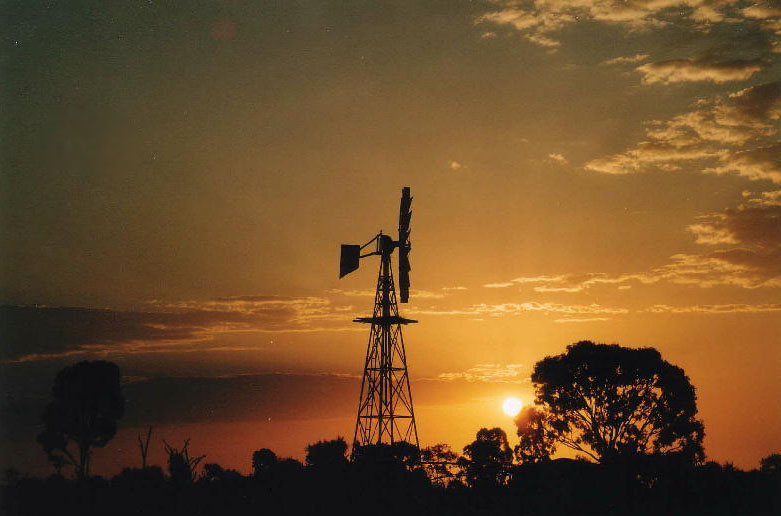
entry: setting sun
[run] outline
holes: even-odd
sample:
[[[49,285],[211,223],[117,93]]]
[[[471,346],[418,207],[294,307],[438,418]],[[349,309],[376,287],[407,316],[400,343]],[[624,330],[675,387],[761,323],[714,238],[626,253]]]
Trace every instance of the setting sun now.
[[[522,407],[522,402],[517,398],[511,397],[504,400],[502,407],[503,410],[508,416],[513,417],[517,415],[520,411]]]

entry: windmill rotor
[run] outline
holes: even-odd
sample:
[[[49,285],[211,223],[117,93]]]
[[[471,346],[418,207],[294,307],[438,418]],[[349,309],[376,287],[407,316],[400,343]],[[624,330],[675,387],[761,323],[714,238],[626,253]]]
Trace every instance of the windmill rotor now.
[[[412,213],[411,209],[412,199],[410,192],[410,187],[403,187],[399,212],[398,241],[394,240],[381,232],[364,245],[341,244],[340,267],[339,279],[346,276],[359,268],[361,258],[377,255],[390,255],[395,249],[399,249],[398,266],[400,303],[408,303],[409,296],[411,267],[409,257],[411,246],[410,236],[411,234],[410,225]],[[360,254],[370,245],[376,242],[376,250],[364,254]]]

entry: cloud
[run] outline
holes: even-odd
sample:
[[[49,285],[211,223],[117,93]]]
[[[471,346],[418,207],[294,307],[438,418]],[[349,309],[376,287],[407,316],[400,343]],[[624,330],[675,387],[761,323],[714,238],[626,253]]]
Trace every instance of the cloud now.
[[[449,381],[456,380],[464,380],[468,382],[517,383],[523,383],[528,381],[528,377],[522,376],[522,371],[525,367],[521,364],[489,364],[478,364],[462,372],[446,372],[438,374],[437,379]]]
[[[695,234],[703,229],[712,234],[724,235],[726,242],[697,242],[711,244],[725,243],[738,244],[759,249],[773,249],[781,247],[781,208],[778,191],[762,193],[758,199],[749,199],[735,209],[728,209],[721,213],[708,216],[709,221],[689,227]]]
[[[524,284],[525,283],[542,283],[555,282],[560,280],[563,276],[546,276],[542,276],[526,277],[518,277],[511,280],[512,283]]]
[[[633,56],[621,56],[603,61],[600,65],[607,66],[625,64],[632,64],[640,62],[645,60],[650,56],[647,54],[637,54]]]
[[[781,142],[773,145],[742,151],[729,152],[721,156],[721,165],[704,169],[703,172],[718,174],[734,173],[752,180],[767,180],[777,184],[781,184]]]
[[[708,244],[712,245],[725,244],[736,244],[737,242],[732,234],[724,228],[721,228],[712,222],[713,217],[704,217],[709,221],[707,222],[689,225],[687,229],[696,235],[696,243],[701,244]]]
[[[682,145],[678,142],[662,141],[657,140],[640,142],[636,147],[625,152],[589,161],[584,167],[588,170],[607,174],[620,175],[638,172],[651,165],[664,170],[676,170],[680,167],[675,162],[699,160],[717,157],[723,155],[725,151],[717,149],[712,149],[699,144],[691,145]]]
[[[593,318],[563,318],[554,320],[555,323],[574,323],[595,322],[606,321],[611,320],[610,318],[600,317]]]
[[[547,155],[549,159],[560,164],[567,164],[568,160],[561,154],[555,153],[551,153]]]
[[[741,9],[740,11],[742,15],[749,18],[762,19],[781,17],[781,8],[768,5],[754,4],[754,5]]]
[[[717,62],[707,62],[690,59],[675,59],[641,65],[635,69],[643,75],[642,84],[653,84],[658,83],[667,84],[680,82],[707,81],[718,83],[733,81],[746,80],[764,68],[760,60],[736,60]]]
[[[731,106],[726,107],[722,113],[724,125],[741,125],[766,127],[769,120],[778,120],[781,115],[781,82],[772,82],[746,88],[729,95]]]
[[[781,311],[781,304],[730,304],[708,305],[678,306],[678,307],[661,304],[652,306],[644,311],[654,313],[705,313],[710,314],[733,313],[753,313],[776,312]]]
[[[629,312],[626,308],[608,307],[594,303],[586,305],[582,304],[575,304],[569,305],[550,302],[529,302],[491,304],[481,303],[472,305],[462,309],[443,310],[427,309],[412,309],[407,312],[413,314],[441,316],[469,316],[477,320],[481,320],[485,317],[517,316],[526,313],[559,314],[624,314]]]
[[[760,192],[758,197],[750,198],[754,194],[751,192],[743,192],[744,197],[746,197],[746,204],[750,206],[759,206],[764,207],[781,206],[781,190],[775,190],[777,191]]]
[[[492,283],[484,284],[483,286],[487,288],[505,288],[513,286],[513,282],[502,282],[498,283]]]
[[[165,303],[158,301],[150,302],[152,309],[144,311],[128,311],[74,307],[0,306],[0,361],[29,361],[75,355],[136,354],[143,353],[239,350],[214,341],[217,335],[236,333],[343,331],[353,329],[343,324],[351,319],[352,307],[333,305],[328,299],[313,297],[299,297],[247,296],[198,301],[189,301]],[[259,346],[241,349],[260,349]]]
[[[744,30],[778,30],[768,23],[774,16],[775,8],[754,6],[739,10],[735,8],[733,0],[710,2],[699,0],[646,0],[627,2],[617,2],[609,0],[532,0],[521,2],[517,0],[493,0],[491,9],[475,18],[475,23],[482,26],[489,26],[493,35],[499,29],[517,32],[530,42],[549,49],[562,45],[556,35],[564,29],[579,22],[588,21],[622,27],[630,31],[636,31],[675,25],[696,32],[708,32],[713,24],[729,23],[730,25],[745,24]],[[626,63],[634,57],[618,58],[613,64]]]
[[[449,291],[454,291],[458,290],[459,291],[463,290],[467,290],[467,287],[461,286],[454,286],[452,287],[442,287],[442,290]]]
[[[699,217],[697,222],[688,226],[687,230],[694,235],[698,244],[716,248],[700,254],[678,254],[671,256],[668,263],[641,272],[617,274],[593,273],[515,278],[510,284],[520,283],[531,284],[536,292],[579,292],[599,286],[613,285],[619,288],[663,282],[707,288],[722,285],[729,285],[748,289],[781,287],[781,190],[754,193],[744,191],[744,199],[737,207]]]
[[[560,42],[547,36],[539,34],[531,34],[524,36],[527,40],[538,45],[552,49],[556,49],[561,46]]]
[[[767,179],[777,183],[781,179],[778,152],[778,143],[773,143],[772,138],[777,132],[774,122],[781,114],[781,83],[775,82],[745,88],[728,95],[699,100],[694,110],[676,116],[669,120],[648,122],[646,130],[647,140],[639,142],[632,148],[623,152],[595,159],[586,163],[585,168],[597,172],[611,174],[627,174],[639,172],[651,167],[664,170],[679,170],[684,163],[702,164],[700,170],[705,173],[725,174],[733,172],[753,180]]]
[[[450,161],[448,165],[451,170],[457,170],[461,168],[462,168],[462,164],[456,161]]]

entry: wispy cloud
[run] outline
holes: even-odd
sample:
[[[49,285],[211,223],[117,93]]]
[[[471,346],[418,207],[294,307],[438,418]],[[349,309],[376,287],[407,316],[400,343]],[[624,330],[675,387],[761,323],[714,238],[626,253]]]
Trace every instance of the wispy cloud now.
[[[781,184],[781,142],[770,146],[741,151],[730,152],[720,156],[721,165],[704,169],[703,172],[718,174],[734,173],[752,180],[768,180],[776,184]]]
[[[690,59],[677,59],[644,64],[635,69],[644,75],[642,81],[645,85],[658,83],[667,84],[680,82],[707,81],[718,83],[746,80],[763,69],[763,63],[759,60],[736,60],[713,62]]]
[[[754,193],[744,191],[744,200],[735,208],[726,209],[722,212],[704,215],[686,228],[695,236],[696,243],[713,249],[699,254],[681,253],[671,256],[669,262],[645,271],[619,274],[596,273],[555,275],[517,278],[505,283],[510,285],[521,284],[531,285],[536,292],[559,292],[576,293],[600,286],[614,286],[618,288],[628,288],[634,285],[648,285],[663,282],[707,288],[722,285],[729,285],[748,289],[781,287],[781,190]]]
[[[775,312],[781,311],[781,304],[720,304],[704,305],[682,306],[672,306],[661,304],[646,309],[647,312],[658,313],[705,313],[710,314],[733,313],[752,313]]]
[[[496,317],[518,315],[528,312],[550,314],[624,314],[629,312],[627,308],[609,307],[594,303],[586,305],[582,304],[563,304],[551,302],[544,302],[528,301],[519,303],[507,303],[489,304],[485,303],[475,304],[463,309],[445,310],[430,310],[420,309],[410,310],[409,313],[428,315],[466,315],[478,318],[487,317]]]
[[[622,27],[629,31],[636,31],[675,26],[688,31],[707,33],[713,24],[745,24],[745,30],[777,31],[771,20],[777,17],[775,7],[758,5],[736,10],[734,1],[706,3],[701,0],[667,0],[617,3],[612,0],[533,0],[522,2],[515,0],[493,0],[493,6],[488,11],[476,17],[475,24],[491,27],[491,35],[502,29],[516,32],[527,40],[550,50],[562,46],[558,35],[562,30],[585,20]],[[608,60],[609,64],[636,62],[645,59],[645,53]]]
[[[781,114],[781,83],[775,82],[745,88],[728,95],[699,100],[693,110],[676,116],[669,120],[649,122],[646,131],[647,140],[638,143],[627,151],[592,160],[585,164],[585,169],[608,174],[626,174],[639,172],[652,167],[667,170],[679,170],[683,164],[698,164],[700,172],[719,174],[736,173],[752,180],[769,180],[781,184],[781,143],[771,141],[777,131],[775,124]]]
[[[640,62],[645,60],[650,56],[647,54],[637,54],[633,56],[621,56],[603,61],[600,65],[606,66],[626,64],[632,64]]]
[[[523,383],[529,381],[528,377],[522,376],[523,364],[478,364],[462,372],[447,372],[439,374],[437,378],[441,380],[451,381],[454,380],[464,380],[468,382],[485,382],[508,383]]]
[[[568,160],[561,154],[557,153],[550,153],[549,155],[548,153],[548,158],[553,161],[560,164],[567,164]]]
[[[153,301],[149,303],[149,309],[133,311],[74,307],[0,306],[0,341],[4,342],[0,354],[0,361],[28,361],[79,355],[95,355],[219,351],[262,350],[262,345],[238,348],[216,341],[214,337],[227,334],[344,331],[356,330],[345,322],[352,318],[352,307],[334,304],[325,298],[313,297],[245,296],[207,300],[171,302]]]
[[[553,320],[556,323],[577,323],[596,322],[607,321],[612,319],[604,317],[595,317],[593,318],[562,318]]]

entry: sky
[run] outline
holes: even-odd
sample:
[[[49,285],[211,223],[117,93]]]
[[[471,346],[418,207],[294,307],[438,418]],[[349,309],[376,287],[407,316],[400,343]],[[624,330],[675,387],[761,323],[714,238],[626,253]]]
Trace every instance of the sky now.
[[[666,360],[683,368],[696,388],[708,459],[753,469],[764,456],[781,451],[781,336],[781,44],[781,4],[727,0],[528,0],[389,2],[195,0],[185,7],[153,0],[127,2],[7,0],[2,3],[0,166],[0,466],[44,473],[51,471],[34,440],[56,371],[79,360],[109,359],[121,367],[127,406],[117,437],[94,456],[94,470],[108,475],[140,461],[135,434],[153,424],[155,443],[192,438],[191,449],[224,466],[249,472],[251,451],[264,447],[301,460],[307,443],[343,436],[352,441],[368,328],[350,321],[371,312],[378,262],[364,259],[358,272],[338,280],[339,244],[368,242],[379,230],[395,233],[401,187],[411,186],[413,200],[410,304],[400,306],[402,315],[421,321],[404,329],[421,446],[444,442],[459,450],[483,427],[501,426],[516,443],[512,420],[500,410],[507,395],[533,403],[533,364],[581,339],[657,349]],[[163,463],[162,445],[153,445],[150,461]]]

